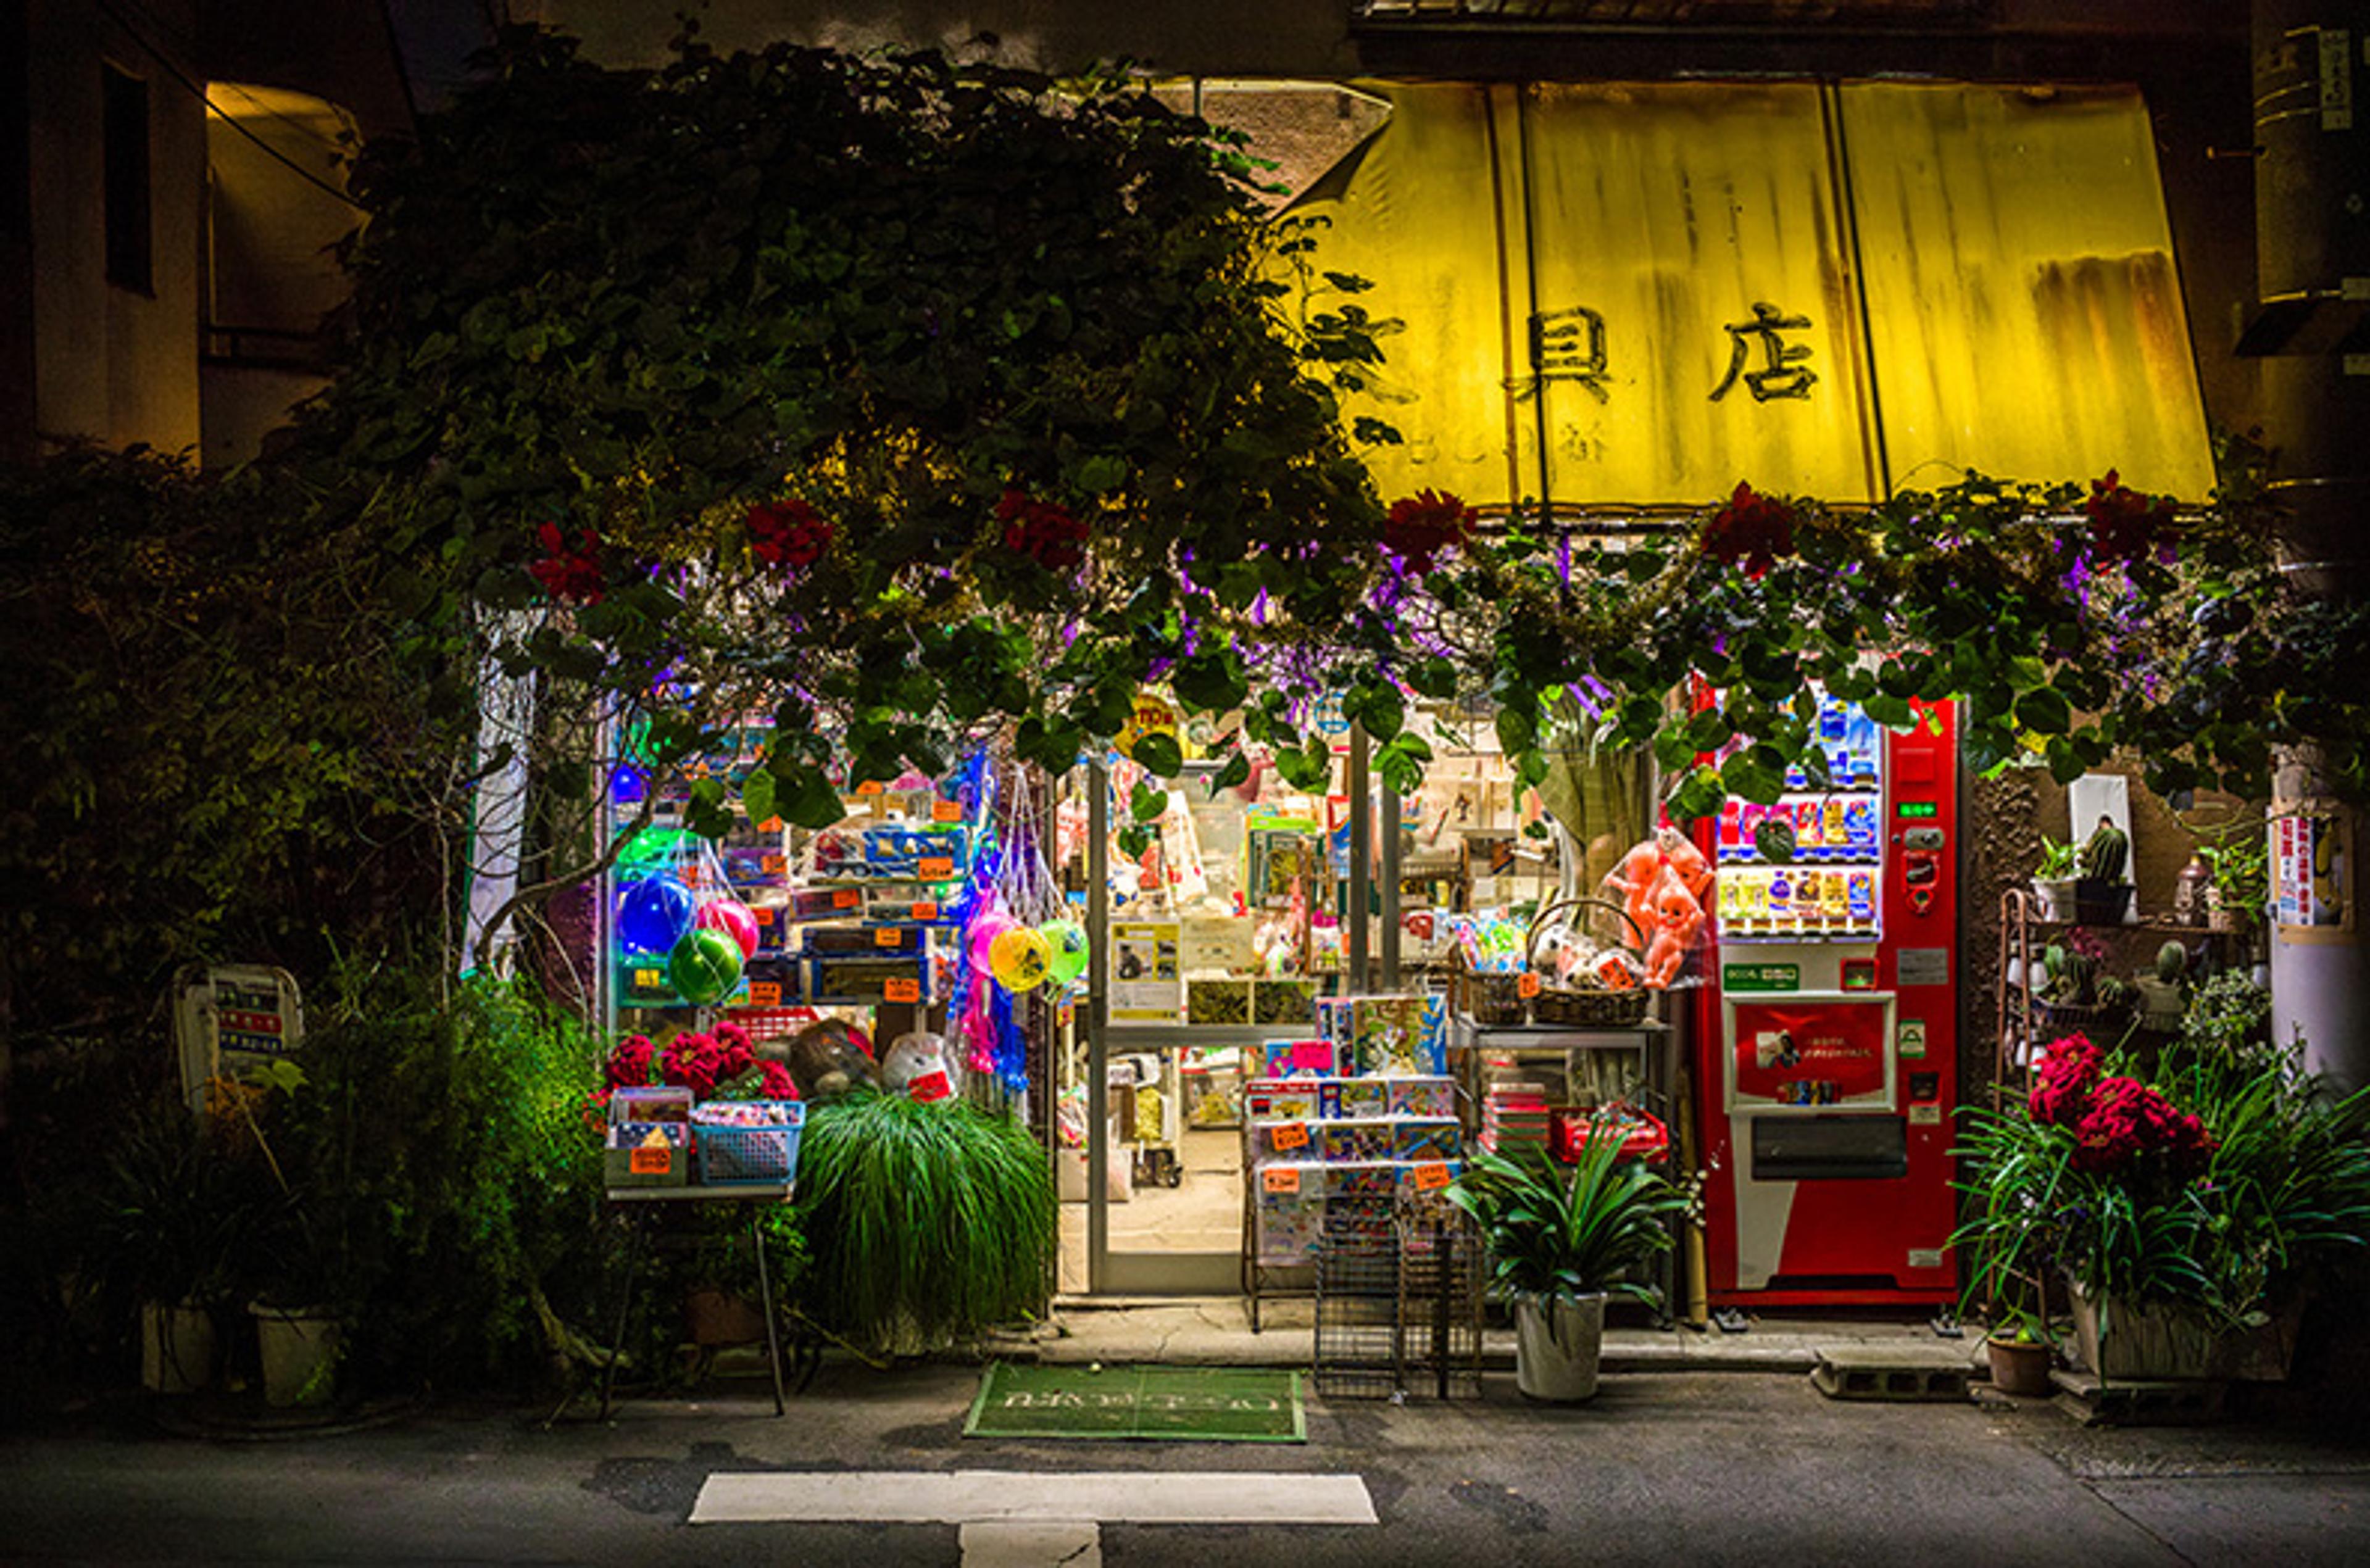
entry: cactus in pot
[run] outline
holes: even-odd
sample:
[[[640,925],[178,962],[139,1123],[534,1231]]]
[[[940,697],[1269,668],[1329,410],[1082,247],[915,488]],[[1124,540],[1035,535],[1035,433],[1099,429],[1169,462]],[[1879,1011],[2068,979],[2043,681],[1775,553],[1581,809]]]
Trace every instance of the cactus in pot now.
[[[2103,813],[2079,853],[2079,875],[2075,887],[2076,919],[2082,923],[2118,923],[2123,921],[2134,890],[2123,879],[2130,854],[2129,836]]]

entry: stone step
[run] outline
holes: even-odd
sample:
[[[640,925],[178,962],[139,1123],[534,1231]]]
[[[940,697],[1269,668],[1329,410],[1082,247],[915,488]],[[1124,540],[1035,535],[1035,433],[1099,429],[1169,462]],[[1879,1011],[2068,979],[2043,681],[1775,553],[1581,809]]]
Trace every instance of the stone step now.
[[[2120,1379],[2108,1383],[2090,1372],[2059,1369],[2052,1371],[2055,1406],[2070,1418],[2084,1425],[2187,1425],[2210,1423],[2222,1418],[2227,1387],[2226,1381],[2206,1379],[2135,1380]]]

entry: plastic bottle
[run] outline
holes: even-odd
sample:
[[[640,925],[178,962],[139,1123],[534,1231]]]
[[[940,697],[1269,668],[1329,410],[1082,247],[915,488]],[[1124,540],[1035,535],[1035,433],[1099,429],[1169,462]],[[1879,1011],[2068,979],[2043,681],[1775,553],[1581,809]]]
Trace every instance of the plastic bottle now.
[[[1790,923],[1793,917],[1791,903],[1792,884],[1782,865],[1771,874],[1768,883],[1767,918],[1772,926],[1783,927]]]
[[[1856,927],[1870,927],[1875,923],[1875,876],[1871,871],[1857,870],[1848,874],[1847,904],[1849,921]]]

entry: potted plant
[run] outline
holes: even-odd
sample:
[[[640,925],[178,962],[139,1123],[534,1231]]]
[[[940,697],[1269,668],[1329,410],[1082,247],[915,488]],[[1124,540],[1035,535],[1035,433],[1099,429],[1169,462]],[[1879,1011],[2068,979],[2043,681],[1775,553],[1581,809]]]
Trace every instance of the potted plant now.
[[[1972,1288],[2015,1300],[2014,1283],[2055,1272],[2066,1277],[2083,1362],[2101,1378],[2282,1375],[2301,1294],[2322,1270],[2370,1241],[2370,1091],[2334,1100],[2297,1067],[2297,1052],[2249,1044],[2235,1051],[2187,1026],[2146,1070],[2134,1056],[2106,1052],[2077,1033],[2048,1046],[2027,1103],[1995,1113],[1973,1108],[1960,1157],[1970,1214],[1956,1236],[1976,1260]]]
[[[808,1313],[854,1345],[886,1353],[918,1353],[1040,1311],[1049,1297],[1057,1231],[1055,1194],[1045,1152],[1022,1125],[955,1098],[926,1102],[866,1087],[811,1104],[801,1147],[797,1212],[810,1257],[802,1293]]]
[[[2001,1300],[1993,1304],[1987,1315],[1986,1355],[1992,1383],[1998,1391],[2019,1397],[2040,1397],[2051,1392],[2055,1347],[2047,1317],[2022,1306]]]
[[[1517,1339],[1517,1387],[1529,1398],[1562,1402],[1585,1401],[1596,1392],[1605,1310],[1608,1297],[1621,1296],[1652,1304],[1660,1299],[1655,1287],[1631,1277],[1639,1266],[1674,1245],[1670,1221],[1688,1207],[1688,1194],[1643,1163],[1623,1158],[1620,1134],[1601,1127],[1593,1130],[1572,1167],[1562,1169],[1539,1150],[1519,1159],[1477,1150],[1450,1191],[1451,1201],[1476,1220],[1487,1249],[1492,1283],[1513,1305]]]
[[[2269,902],[2269,861],[2265,836],[2259,826],[2249,830],[2236,830],[2198,848],[2198,856],[2204,862],[2211,878],[2206,890],[2207,921],[2211,929],[2228,934],[2252,931],[2267,913]]]
[[[2104,813],[2079,852],[2074,899],[2074,919],[2083,924],[2114,924],[2123,922],[2134,889],[2124,878],[2130,847],[2128,836]]]
[[[2130,981],[2137,995],[2140,1026],[2157,1034],[2175,1033],[2180,1026],[2185,1004],[2185,983],[2191,960],[2186,947],[2178,941],[2168,941],[2159,947],[2152,972],[2136,975]]]
[[[2042,834],[2041,857],[2032,876],[2032,885],[2042,920],[2054,921],[2069,921],[2073,918],[2077,849],[2071,841],[2062,841]]]
[[[2062,1032],[2107,1027],[2132,999],[2130,988],[2119,981],[2102,980],[2099,972],[2105,947],[2093,933],[2076,932],[2044,948],[2041,956],[2041,976],[2033,993],[2042,1025]]]

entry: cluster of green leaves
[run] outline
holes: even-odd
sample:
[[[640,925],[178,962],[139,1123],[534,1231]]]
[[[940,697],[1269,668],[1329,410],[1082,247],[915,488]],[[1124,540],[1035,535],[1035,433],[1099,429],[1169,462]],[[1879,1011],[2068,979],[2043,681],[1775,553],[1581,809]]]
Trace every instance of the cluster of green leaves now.
[[[1576,1162],[1568,1169],[1551,1161],[1544,1150],[1528,1150],[1520,1159],[1478,1150],[1449,1191],[1450,1201],[1476,1220],[1483,1235],[1495,1287],[1514,1295],[1555,1299],[1603,1292],[1656,1304],[1657,1288],[1633,1276],[1641,1266],[1673,1245],[1672,1219],[1688,1209],[1689,1195],[1643,1162],[1625,1158],[1619,1135],[1600,1130],[1584,1145]]]
[[[303,501],[281,477],[253,472],[215,483],[153,452],[75,450],[33,466],[0,470],[0,643],[11,671],[0,705],[12,742],[0,798],[0,880],[8,887],[0,980],[21,1044],[145,1012],[179,964],[228,953],[315,970],[326,957],[325,931],[359,944],[381,941],[433,893],[440,849],[437,810],[452,751],[433,704],[440,691],[398,673],[390,650],[397,628],[376,590],[379,558],[353,534],[297,524]]]
[[[2073,1129],[2035,1121],[2022,1106],[1970,1109],[1960,1150],[1968,1212],[1952,1242],[1969,1253],[1968,1299],[2029,1303],[2033,1280],[2060,1270],[2095,1297],[2126,1304],[2162,1304],[2194,1310],[2223,1327],[2259,1322],[2300,1286],[2370,1244],[2370,1090],[2340,1099],[2299,1068],[2299,1050],[2276,1047],[2229,1023],[2244,977],[2230,976],[2150,1067],[2124,1052],[2111,1053],[2102,1070],[2141,1078],[2203,1121],[2215,1146],[2202,1169],[2181,1179],[2154,1166],[2106,1173],[2082,1169]]]
[[[1372,574],[1372,492],[1336,429],[1333,403],[1271,326],[1243,157],[1226,138],[1118,80],[1065,83],[923,53],[862,58],[784,45],[723,58],[689,39],[655,72],[599,70],[553,34],[510,34],[489,83],[424,125],[416,143],[374,145],[353,181],[374,215],[349,258],[355,286],[339,381],[307,416],[302,444],[402,564],[423,625],[460,632],[465,603],[534,610],[539,525],[598,533],[608,584],[601,601],[540,615],[504,657],[660,711],[650,733],[662,765],[693,754],[727,713],[773,711],[782,737],[748,803],[810,824],[836,813],[831,782],[942,770],[964,736],[1012,724],[1023,756],[1058,768],[1126,723],[1138,686],[1161,674],[1210,705],[1240,700],[1261,596],[1280,629],[1345,624]],[[1076,578],[1007,546],[995,508],[1007,487],[1067,509],[1093,529],[1091,564]],[[781,497],[812,503],[836,532],[825,558],[785,575],[754,558],[742,517],[750,505]]]
[[[921,1348],[965,1337],[1040,1311],[1047,1299],[1056,1238],[1055,1199],[1046,1154],[1021,1124],[956,1100],[923,1104],[903,1095],[858,1091],[811,1105],[801,1142],[798,1207],[813,1263],[804,1288],[808,1310],[826,1328],[875,1349]]]

